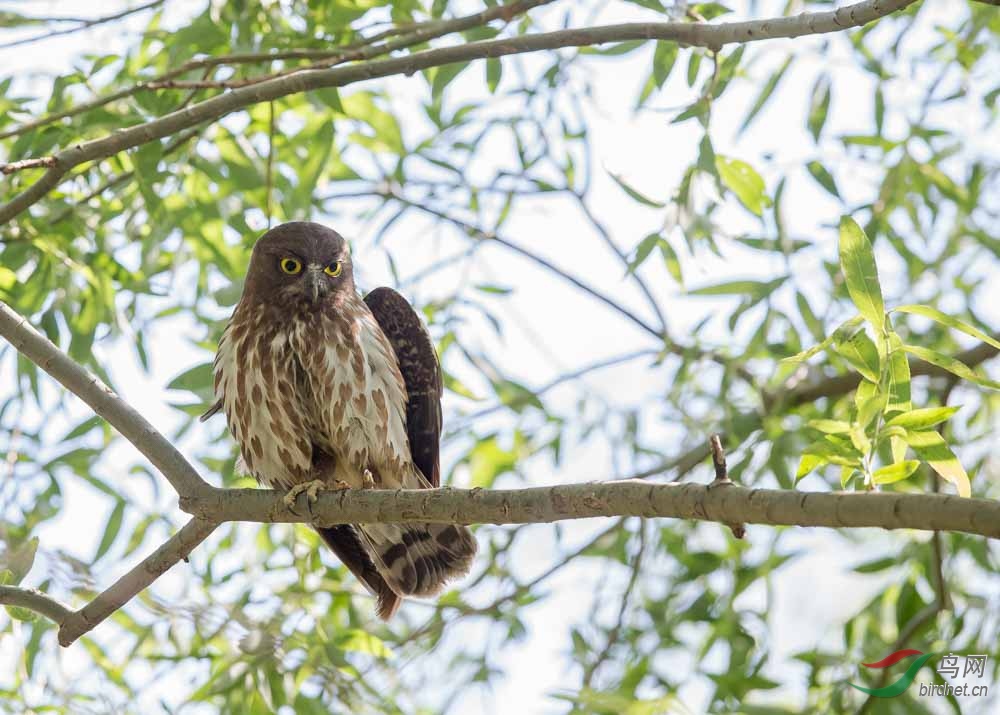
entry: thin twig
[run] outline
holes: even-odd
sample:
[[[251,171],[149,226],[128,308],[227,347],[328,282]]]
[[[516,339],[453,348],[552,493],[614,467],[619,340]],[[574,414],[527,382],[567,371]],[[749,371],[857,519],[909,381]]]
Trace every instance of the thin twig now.
[[[541,266],[614,310],[648,333],[659,339],[663,337],[659,330],[613,299],[560,268],[548,260],[509,240],[422,203],[409,199],[389,189],[381,194],[385,198],[390,198],[400,203],[441,219],[461,229],[471,236],[480,240],[499,244]]]
[[[50,32],[1,44],[0,50],[20,46],[74,33],[99,25],[109,23],[146,10],[152,9],[163,4],[166,0],[153,0],[152,2],[108,16],[87,20],[79,20],[80,24],[75,27]],[[50,21],[57,22],[63,22],[68,20],[56,18]]]
[[[709,488],[722,487],[727,487],[734,484],[729,476],[724,448],[719,434],[712,434],[710,438],[709,443],[715,475],[714,480],[709,484]],[[744,539],[746,531],[744,524],[735,522],[726,522],[735,538]]]
[[[50,156],[43,156],[43,157],[27,159],[0,165],[0,174],[9,175],[21,170],[35,168],[49,168],[54,167],[56,162],[54,157]]]
[[[654,357],[660,353],[656,349],[644,349],[605,359],[595,362],[559,376],[542,386],[531,390],[532,394],[538,397],[567,382],[576,380],[593,372],[645,357]],[[487,416],[503,409],[506,405],[502,402],[463,416],[462,421],[455,429],[459,431]]]
[[[584,686],[590,687],[592,680],[600,666],[606,661],[611,651],[620,639],[631,604],[631,600],[641,572],[647,544],[645,528],[645,523],[639,523],[639,546],[631,567],[630,576],[621,598],[616,621],[609,633],[604,646],[593,661],[585,667],[582,680]]]
[[[531,0],[493,8],[471,15],[444,21],[437,21],[409,26],[405,36],[396,41],[373,46],[372,43],[398,33],[391,29],[372,37],[331,50],[311,50],[299,49],[213,56],[190,61],[153,79],[141,82],[113,93],[56,113],[20,125],[0,133],[0,139],[25,133],[62,119],[90,111],[140,92],[161,87],[169,88],[172,80],[194,70],[203,69],[210,71],[216,67],[226,65],[255,64],[298,59],[321,60],[326,68],[350,61],[370,59],[482,24],[486,24],[497,18],[516,15],[553,0]],[[318,64],[294,70],[316,69]],[[208,79],[208,72],[201,81]]]

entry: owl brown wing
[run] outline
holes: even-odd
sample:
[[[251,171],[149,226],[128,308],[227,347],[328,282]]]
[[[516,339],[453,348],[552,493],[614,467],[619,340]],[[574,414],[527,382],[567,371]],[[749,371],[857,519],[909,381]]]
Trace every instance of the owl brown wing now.
[[[438,487],[440,482],[439,447],[442,429],[442,378],[439,360],[431,337],[417,313],[407,299],[391,288],[381,287],[370,291],[364,299],[380,327],[393,347],[405,385],[408,399],[407,404],[406,429],[413,461],[433,487]]]

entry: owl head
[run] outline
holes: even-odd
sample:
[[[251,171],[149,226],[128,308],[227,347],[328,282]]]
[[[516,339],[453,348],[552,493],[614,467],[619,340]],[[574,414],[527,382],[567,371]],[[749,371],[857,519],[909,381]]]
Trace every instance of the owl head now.
[[[353,271],[347,242],[340,234],[320,224],[309,222],[289,222],[269,230],[254,245],[244,289],[244,295],[264,303],[274,303],[282,306],[297,305],[307,309],[355,293]]]

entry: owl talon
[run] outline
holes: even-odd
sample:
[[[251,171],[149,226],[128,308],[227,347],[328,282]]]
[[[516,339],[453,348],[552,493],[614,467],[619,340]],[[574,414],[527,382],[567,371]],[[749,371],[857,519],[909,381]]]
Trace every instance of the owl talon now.
[[[368,469],[364,469],[362,476],[363,489],[375,489],[375,483],[372,471]]]
[[[309,503],[317,502],[319,490],[326,488],[326,482],[319,480],[312,481],[293,485],[288,491],[283,498],[284,504],[291,510],[294,506],[297,498],[301,493],[305,492]]]

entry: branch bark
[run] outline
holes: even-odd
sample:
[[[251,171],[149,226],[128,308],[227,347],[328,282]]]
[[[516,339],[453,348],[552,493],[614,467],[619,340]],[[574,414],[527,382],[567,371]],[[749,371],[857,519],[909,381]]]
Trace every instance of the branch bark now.
[[[691,519],[729,524],[747,523],[780,526],[937,530],[962,532],[1000,539],[1000,501],[939,495],[878,492],[801,492],[793,490],[751,489],[736,485],[664,484],[623,480],[507,490],[442,488],[431,490],[349,490],[320,492],[315,504],[302,494],[291,508],[283,503],[284,492],[258,489],[211,489],[209,493],[179,499],[181,508],[194,516],[214,521],[299,522],[328,526],[350,523],[423,522],[468,524],[487,523],[496,524],[545,523],[572,519],[617,516]]]
[[[7,606],[15,606],[27,609],[42,615],[48,618],[58,625],[60,625],[73,615],[73,611],[44,593],[33,589],[10,586],[0,586],[0,604]]]
[[[834,32],[863,25],[906,7],[916,0],[867,0],[836,10],[754,21],[714,24],[668,23],[630,23],[560,31],[478,42],[429,50],[406,56],[329,69],[308,70],[237,89],[137,126],[121,130],[112,135],[80,144],[53,155],[54,165],[36,182],[0,208],[0,223],[7,222],[47,195],[70,169],[86,162],[101,159],[172,134],[203,122],[216,120],[242,108],[293,94],[326,87],[342,87],[353,83],[400,74],[410,75],[420,70],[479,59],[494,58],[543,50],[594,45],[627,40],[655,40],[670,41],[717,50],[727,44]]]

